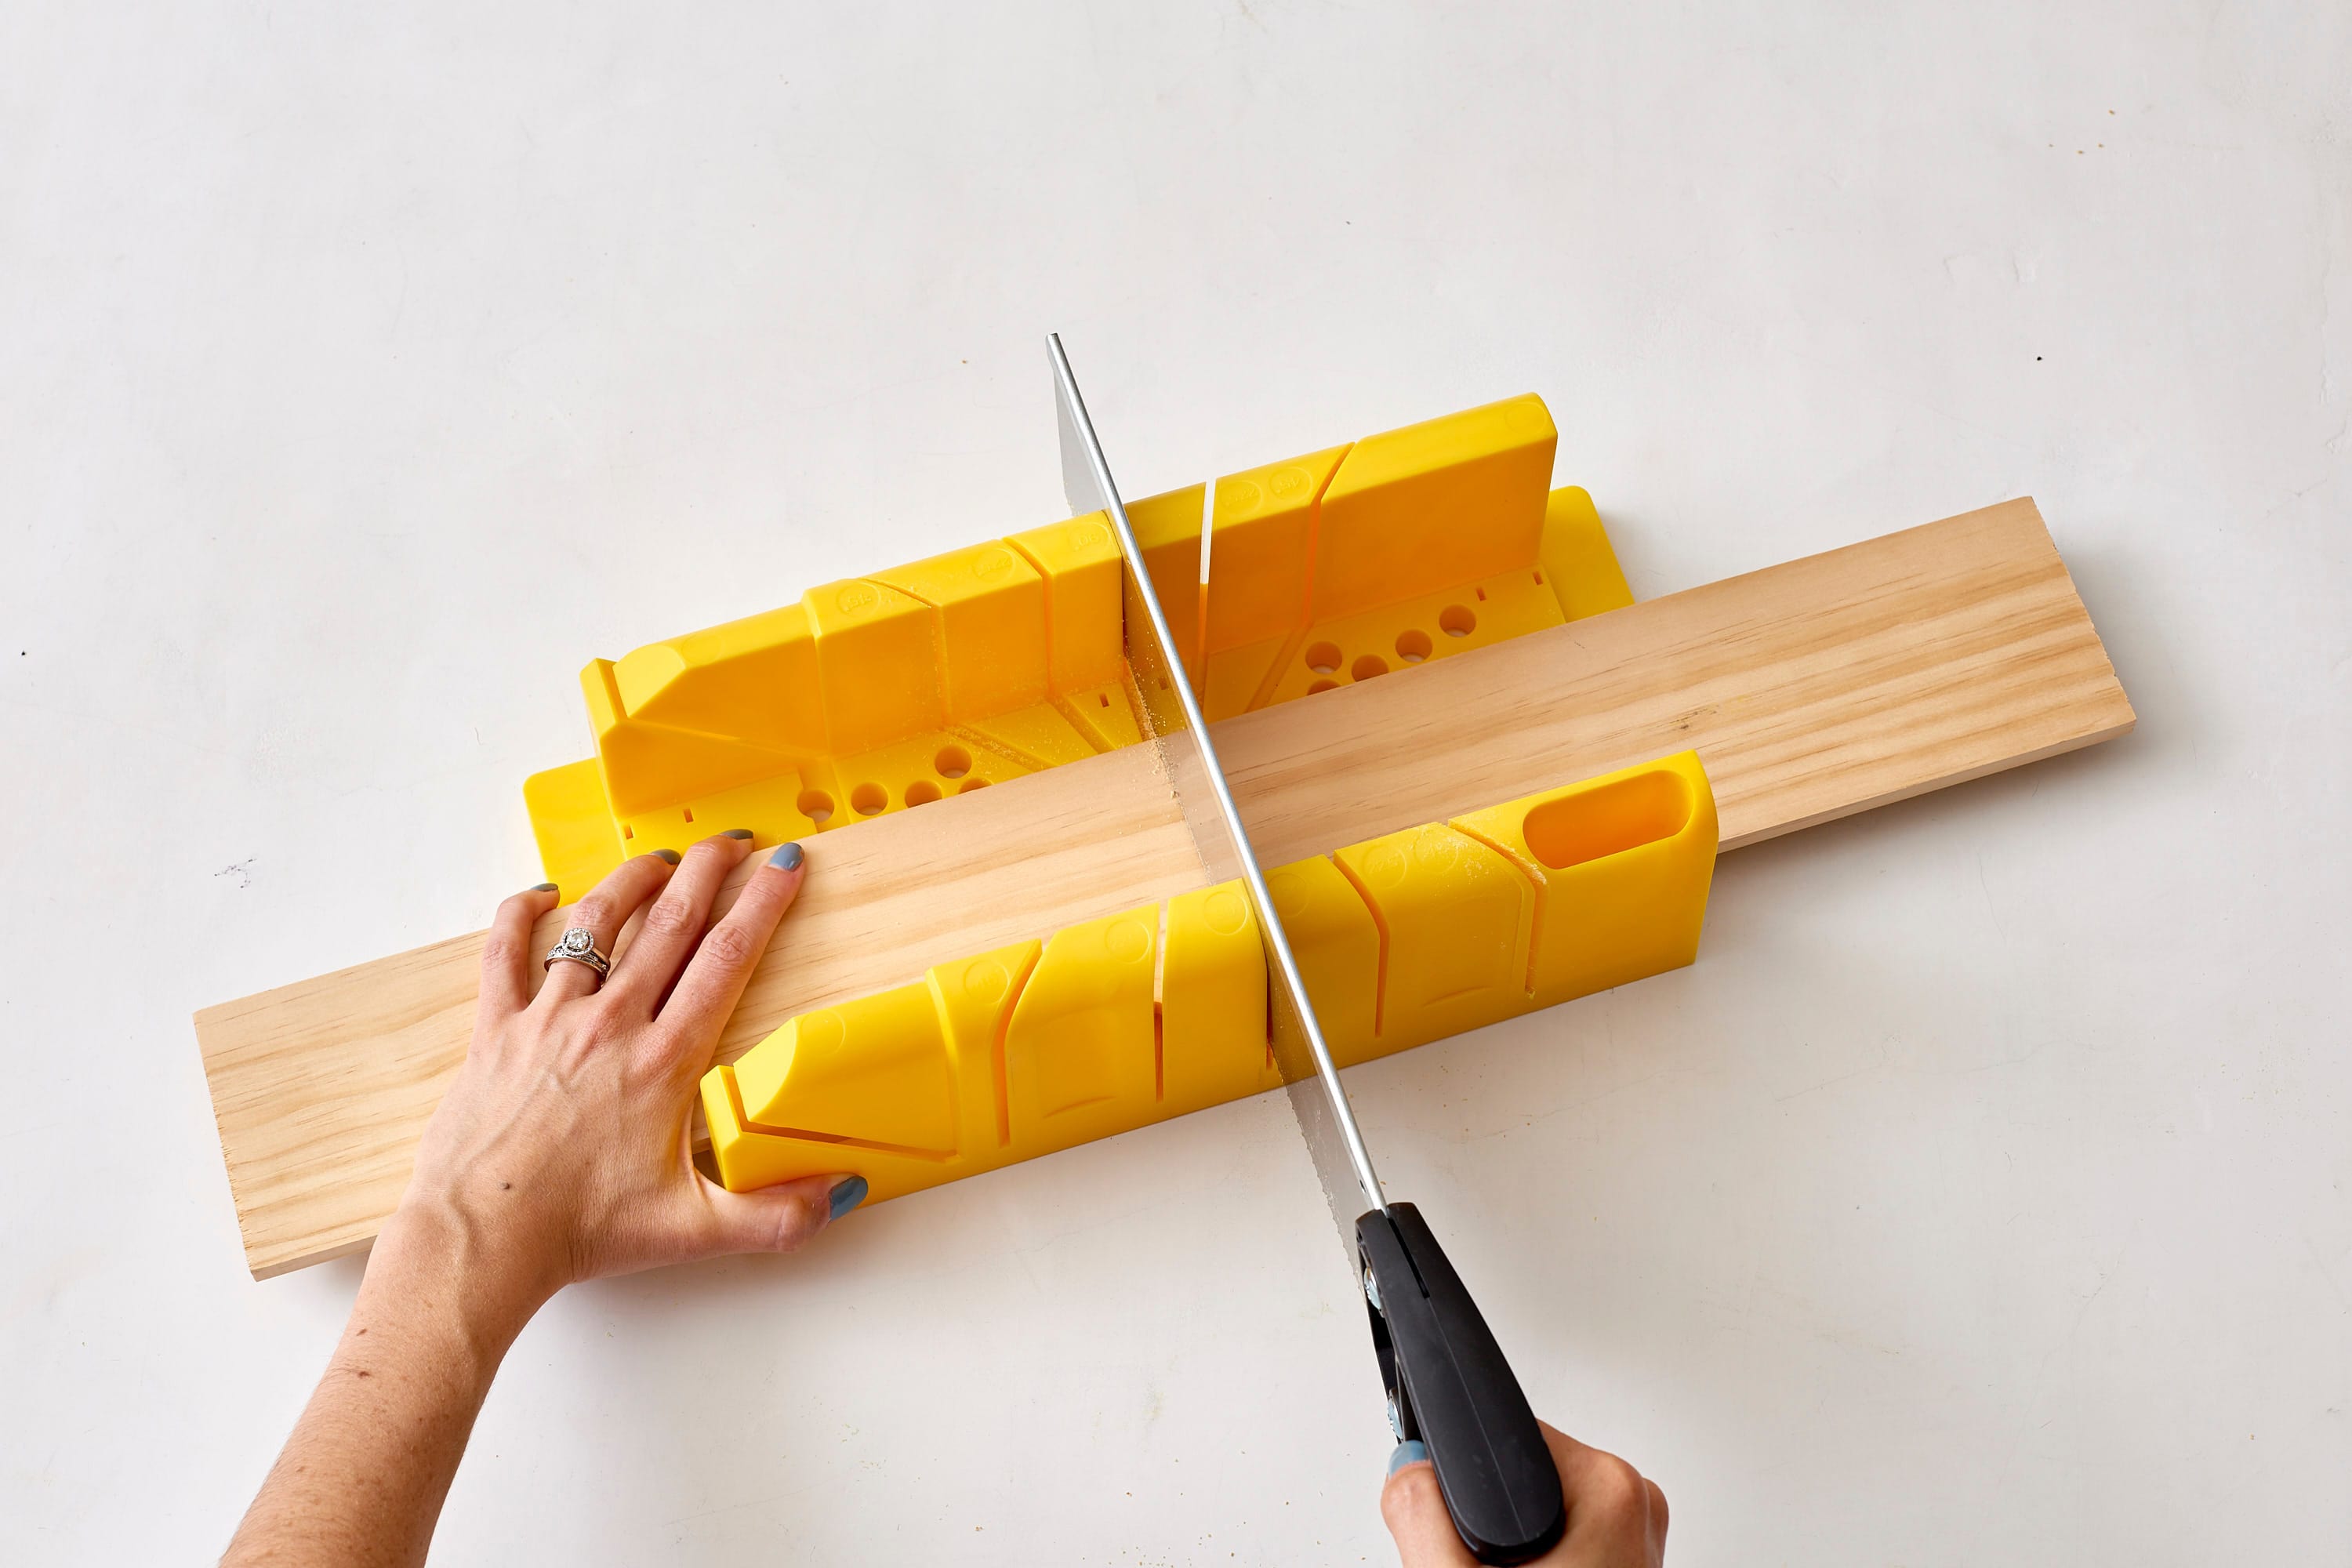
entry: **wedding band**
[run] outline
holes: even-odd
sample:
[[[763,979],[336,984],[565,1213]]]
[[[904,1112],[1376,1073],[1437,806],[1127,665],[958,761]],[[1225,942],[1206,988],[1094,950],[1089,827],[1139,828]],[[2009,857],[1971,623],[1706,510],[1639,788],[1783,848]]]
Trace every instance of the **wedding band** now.
[[[583,928],[572,928],[565,931],[543,958],[542,968],[550,968],[557,961],[575,962],[590,967],[601,979],[609,974],[610,962],[607,955],[596,950],[594,933]]]

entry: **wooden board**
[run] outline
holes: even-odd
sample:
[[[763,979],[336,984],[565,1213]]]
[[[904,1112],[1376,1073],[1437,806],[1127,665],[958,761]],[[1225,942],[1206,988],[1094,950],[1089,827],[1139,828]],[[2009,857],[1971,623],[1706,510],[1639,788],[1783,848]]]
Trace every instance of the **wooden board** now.
[[[1694,746],[1716,789],[1726,850],[2125,733],[2135,716],[2035,507],[2023,499],[1610,613],[1219,724],[1215,732],[1263,861],[1270,866]],[[931,963],[1171,896],[1203,880],[1176,806],[1149,747],[1135,747],[825,834],[810,844],[810,881],[727,1031],[720,1054],[730,1060],[794,1013],[917,978]],[[467,1047],[480,932],[205,1010],[195,1020],[250,1268],[258,1279],[363,1247],[398,1200],[422,1125]],[[559,910],[537,935],[548,943],[563,922]]]

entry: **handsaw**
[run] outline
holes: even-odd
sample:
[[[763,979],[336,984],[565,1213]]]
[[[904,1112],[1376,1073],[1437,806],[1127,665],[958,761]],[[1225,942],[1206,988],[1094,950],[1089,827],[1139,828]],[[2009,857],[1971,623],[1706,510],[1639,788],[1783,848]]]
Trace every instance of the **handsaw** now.
[[[1482,1563],[1522,1563],[1548,1551],[1563,1534],[1567,1517],[1559,1476],[1532,1410],[1483,1316],[1413,1204],[1386,1198],[1209,732],[1192,675],[1186,669],[1058,334],[1048,335],[1056,394],[1064,485],[1073,515],[1106,514],[1122,550],[1124,645],[1148,730],[1210,880],[1243,882],[1264,941],[1268,966],[1272,1049],[1352,1269],[1361,1282],[1391,1424],[1398,1441],[1420,1440],[1428,1451],[1451,1519],[1466,1547]],[[1213,487],[1202,525],[1203,589],[1213,560]]]

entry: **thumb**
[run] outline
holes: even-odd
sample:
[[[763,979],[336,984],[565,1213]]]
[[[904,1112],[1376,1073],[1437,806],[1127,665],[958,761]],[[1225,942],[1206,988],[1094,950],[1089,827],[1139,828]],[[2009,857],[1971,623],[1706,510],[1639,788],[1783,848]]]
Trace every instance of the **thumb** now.
[[[1475,1563],[1450,1520],[1434,1470],[1419,1441],[1400,1444],[1390,1460],[1391,1469],[1381,1497],[1381,1514],[1397,1545],[1402,1568],[1448,1568]]]
[[[866,1197],[869,1184],[860,1175],[842,1173],[800,1178],[757,1190],[736,1194],[714,1184],[705,1183],[706,1216],[700,1249],[705,1257],[757,1252],[789,1253],[803,1246],[833,1220],[858,1205]]]

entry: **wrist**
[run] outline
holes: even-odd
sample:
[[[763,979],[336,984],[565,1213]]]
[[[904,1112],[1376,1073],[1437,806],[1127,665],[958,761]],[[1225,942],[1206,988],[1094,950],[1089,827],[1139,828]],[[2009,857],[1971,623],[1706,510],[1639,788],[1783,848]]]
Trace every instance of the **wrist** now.
[[[370,1313],[432,1322],[459,1335],[487,1376],[536,1311],[562,1282],[528,1250],[511,1245],[464,1205],[446,1196],[412,1190],[375,1240],[358,1306]]]

